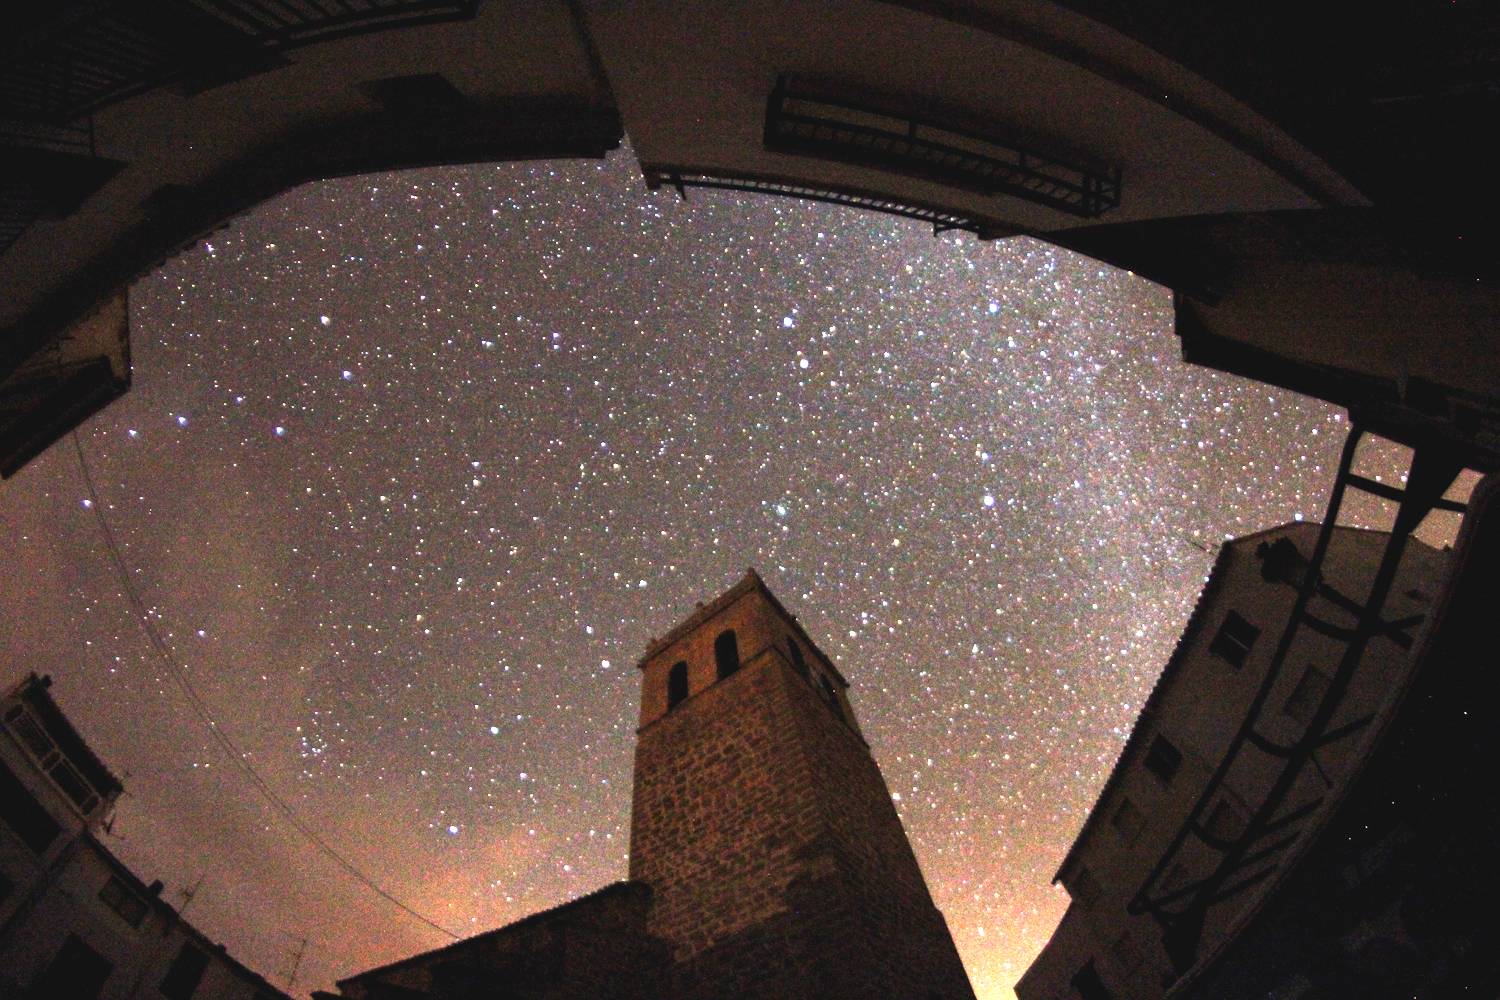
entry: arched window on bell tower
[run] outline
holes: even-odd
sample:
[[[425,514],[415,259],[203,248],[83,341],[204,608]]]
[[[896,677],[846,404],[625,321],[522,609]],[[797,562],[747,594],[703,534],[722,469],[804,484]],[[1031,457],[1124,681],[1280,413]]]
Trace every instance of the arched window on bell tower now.
[[[787,641],[790,650],[793,666],[797,673],[805,679],[809,678],[809,668],[799,644],[795,638],[788,637]]]
[[[718,679],[723,680],[737,671],[740,666],[740,658],[736,633],[731,629],[720,633],[716,639],[714,645]]]
[[[668,675],[667,690],[667,698],[669,711],[687,698],[688,694],[688,666],[686,661],[679,661],[671,667]]]

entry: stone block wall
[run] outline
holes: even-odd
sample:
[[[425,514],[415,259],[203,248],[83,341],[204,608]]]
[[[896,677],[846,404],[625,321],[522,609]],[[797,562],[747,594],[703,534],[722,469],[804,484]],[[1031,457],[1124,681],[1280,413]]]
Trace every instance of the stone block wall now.
[[[971,998],[972,991],[941,914],[935,909],[882,777],[848,711],[842,718],[816,680],[821,661],[807,677],[795,670],[783,647],[793,627],[781,609],[749,588],[730,602],[710,606],[643,661],[647,689],[668,663],[698,654],[711,665],[712,641],[727,626],[742,635],[743,664],[738,674],[691,688],[689,699],[669,711],[643,696],[643,720],[636,756],[630,876],[654,887],[650,934],[672,943],[676,963],[668,972],[673,996],[920,998]]]
[[[787,885],[802,869],[797,851],[820,835],[822,811],[790,721],[787,672],[765,657],[684,703],[641,733],[636,756],[629,877],[652,885],[656,896],[650,923],[652,933],[675,943],[678,958],[685,958],[783,910]]]

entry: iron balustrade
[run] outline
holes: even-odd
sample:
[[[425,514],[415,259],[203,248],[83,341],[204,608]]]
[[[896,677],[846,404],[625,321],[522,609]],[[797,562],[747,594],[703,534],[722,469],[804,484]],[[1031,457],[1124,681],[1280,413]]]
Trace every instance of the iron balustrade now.
[[[763,140],[767,150],[839,161],[907,175],[989,196],[1011,195],[1079,217],[1096,218],[1121,203],[1121,169],[1117,166],[1101,166],[1039,152],[1018,143],[957,126],[922,120],[908,115],[790,90],[783,79],[769,96]]]
[[[775,179],[723,175],[685,169],[649,167],[644,170],[647,184],[652,191],[664,186],[675,188],[685,200],[687,188],[719,189],[773,195],[847,206],[931,223],[935,235],[950,231],[968,231],[985,240],[1014,235],[1017,231],[1000,223],[973,215],[861,192],[813,186]]]

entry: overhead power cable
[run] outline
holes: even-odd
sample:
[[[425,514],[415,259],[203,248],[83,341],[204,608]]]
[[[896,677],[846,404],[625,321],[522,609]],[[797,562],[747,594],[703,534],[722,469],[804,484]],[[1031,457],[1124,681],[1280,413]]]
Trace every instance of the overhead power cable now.
[[[133,615],[139,623],[153,651],[166,667],[166,671],[181,689],[193,710],[205,724],[219,750],[239,768],[256,792],[263,798],[320,852],[333,861],[357,882],[413,918],[454,940],[459,940],[460,936],[399,900],[341,854],[301,820],[289,804],[272,789],[233,741],[220,727],[208,705],[194,687],[171,647],[156,629],[149,612],[134,586],[99,499],[77,431],[73,430],[72,436],[92,508],[95,512],[108,553],[118,575]]]

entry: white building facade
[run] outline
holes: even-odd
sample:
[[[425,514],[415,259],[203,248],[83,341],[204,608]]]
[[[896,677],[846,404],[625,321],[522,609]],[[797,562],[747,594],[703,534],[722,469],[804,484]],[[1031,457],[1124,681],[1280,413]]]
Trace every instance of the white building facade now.
[[[50,680],[32,674],[0,697],[0,999],[40,1000],[289,1000],[288,996],[226,954],[225,950],[181,919],[177,911],[161,899],[162,882],[145,883],[115,858],[97,836],[123,789],[118,779],[97,759],[49,695]]]
[[[1274,892],[1279,879],[1316,840],[1402,699],[1426,621],[1449,573],[1450,554],[1409,540],[1383,609],[1381,630],[1354,660],[1348,659],[1351,632],[1390,536],[1381,532],[1334,528],[1315,595],[1300,612],[1300,626],[1287,632],[1320,525],[1297,522],[1225,543],[1177,648],[1166,666],[1097,802],[1057,874],[1072,900],[1055,934],[1015,988],[1020,1000],[1155,1000],[1167,994],[1187,970],[1231,940]]]

